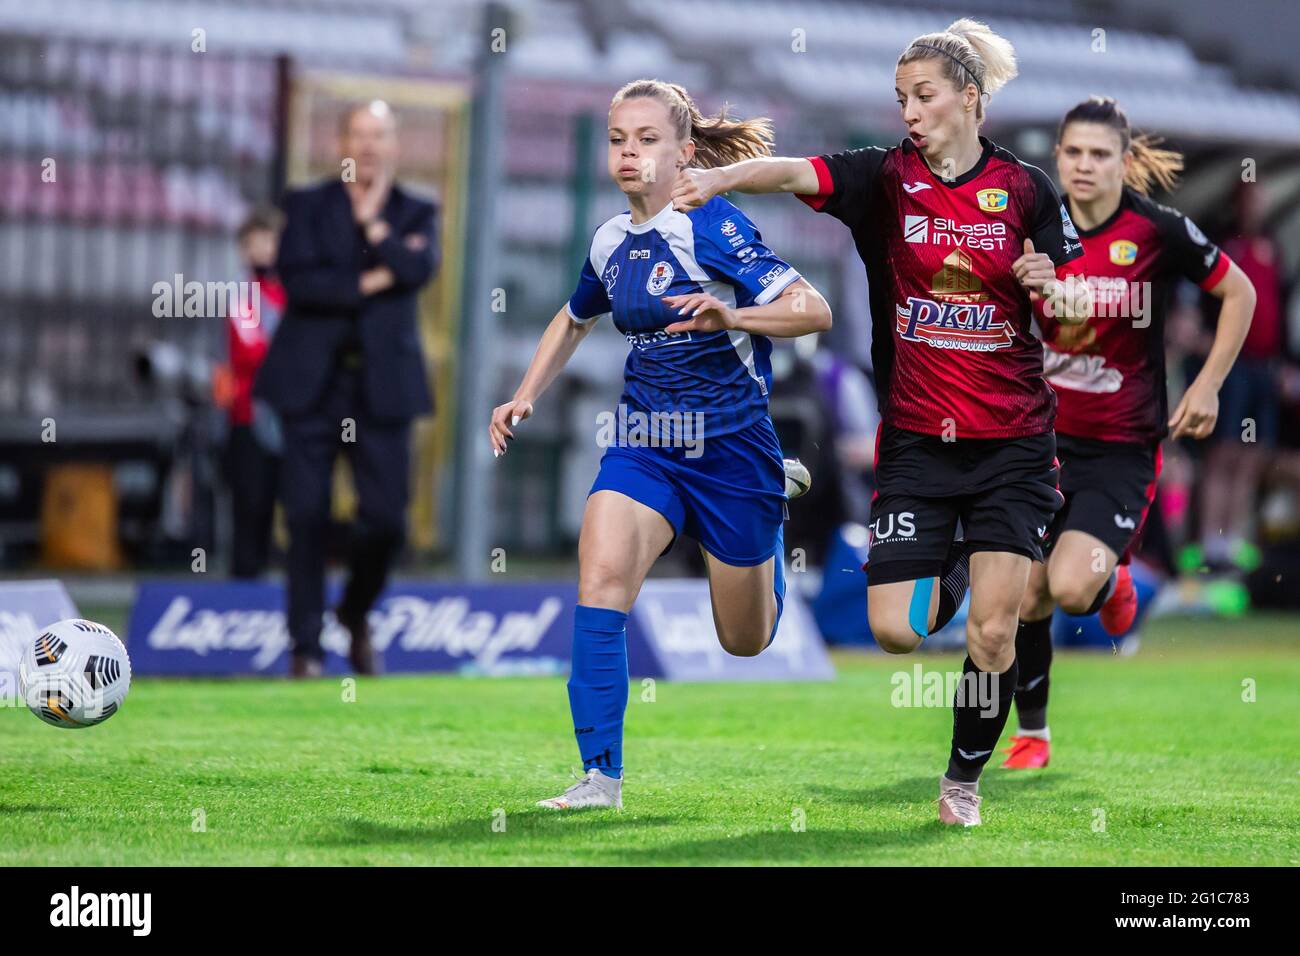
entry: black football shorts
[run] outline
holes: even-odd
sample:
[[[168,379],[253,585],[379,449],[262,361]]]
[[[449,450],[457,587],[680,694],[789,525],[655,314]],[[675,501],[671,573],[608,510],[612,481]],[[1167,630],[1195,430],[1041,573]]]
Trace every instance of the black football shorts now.
[[[970,551],[1004,551],[1043,561],[1043,540],[1063,500],[1057,486],[1056,440],[1053,432],[1008,439],[969,439],[953,441],[883,425],[877,455],[877,495],[872,505],[867,569],[869,585],[939,576],[959,527]]]
[[[1096,538],[1127,562],[1129,551],[1138,538],[1155,495],[1156,481],[1161,469],[1162,458],[1159,443],[1133,444],[1101,441],[1058,434],[1057,443],[1061,474],[1060,486],[1065,502],[1049,527],[1045,550],[1049,552],[1064,530],[1078,530]]]

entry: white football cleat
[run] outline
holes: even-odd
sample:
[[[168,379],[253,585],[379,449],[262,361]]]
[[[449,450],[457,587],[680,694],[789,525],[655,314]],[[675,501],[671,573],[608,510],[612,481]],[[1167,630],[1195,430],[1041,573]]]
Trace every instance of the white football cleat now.
[[[610,808],[622,809],[621,791],[622,779],[609,777],[593,767],[585,776],[580,778],[561,795],[537,802],[537,806],[551,809]]]
[[[938,802],[940,823],[951,825],[960,825],[966,827],[978,826],[982,823],[979,807],[982,798],[974,792],[945,780],[941,785],[941,794]]]
[[[785,474],[785,493],[788,499],[796,498],[806,493],[811,487],[811,475],[808,469],[797,459],[785,458],[783,462]]]

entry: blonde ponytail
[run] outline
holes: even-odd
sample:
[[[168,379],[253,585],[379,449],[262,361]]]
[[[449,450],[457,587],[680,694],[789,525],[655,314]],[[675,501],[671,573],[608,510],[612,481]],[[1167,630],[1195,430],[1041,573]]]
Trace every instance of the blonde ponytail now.
[[[962,38],[972,47],[983,65],[981,77],[983,92],[990,95],[1000,89],[1019,74],[1014,49],[1009,40],[995,33],[985,23],[967,18],[955,20],[945,31]]]
[[[977,124],[984,120],[984,97],[997,91],[1018,74],[1014,49],[1008,40],[992,31],[985,23],[967,18],[955,20],[944,32],[923,35],[915,38],[899,58],[897,66],[924,60],[938,60],[942,66],[942,72],[960,91],[973,81],[980,95],[976,108]]]

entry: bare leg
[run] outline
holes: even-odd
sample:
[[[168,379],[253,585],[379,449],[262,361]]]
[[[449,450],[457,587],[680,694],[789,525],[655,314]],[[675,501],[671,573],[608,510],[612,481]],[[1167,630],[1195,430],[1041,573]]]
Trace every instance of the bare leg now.
[[[1052,600],[1070,614],[1086,614],[1118,564],[1118,555],[1096,537],[1077,530],[1067,530],[1062,534],[1054,547],[1047,566],[1047,570]]]
[[[937,618],[940,593],[938,577],[868,586],[868,612],[869,624],[874,638],[880,647],[888,653],[899,654],[909,653],[917,648],[933,627]],[[923,634],[920,627],[922,613],[925,617]]]
[[[777,619],[777,608],[774,590],[775,562],[785,557],[779,553],[761,564],[753,566],[736,566],[727,564],[702,549],[708,574],[715,626],[722,647],[734,656],[756,656],[768,645]]]
[[[1027,557],[1009,552],[981,552],[972,553],[970,562],[971,584],[970,608],[967,620],[967,648],[972,661],[981,671],[1001,673],[1009,669],[1015,658],[1014,642],[1020,606],[1024,596],[1032,562]]]
[[[601,489],[587,499],[579,541],[579,604],[629,612],[651,567],[673,538],[673,528],[660,512],[615,491]]]

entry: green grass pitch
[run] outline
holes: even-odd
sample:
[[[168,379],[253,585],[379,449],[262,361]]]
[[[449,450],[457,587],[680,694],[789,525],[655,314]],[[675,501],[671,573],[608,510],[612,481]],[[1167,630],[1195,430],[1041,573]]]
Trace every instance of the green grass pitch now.
[[[921,663],[926,672],[960,669],[956,655],[837,655],[838,679],[828,684],[736,685],[658,683],[651,703],[634,682],[627,720],[625,810],[558,813],[536,809],[533,801],[560,792],[576,762],[563,680],[393,677],[357,681],[355,702],[346,702],[342,681],[137,681],[123,711],[101,727],[73,732],[47,727],[22,708],[0,709],[0,865],[283,864],[507,864],[1298,865],[1300,861],[1300,632],[1294,619],[1261,616],[1226,622],[1165,619],[1149,625],[1140,654],[1059,653],[1052,677],[1053,763],[1042,772],[985,771],[985,826],[968,832],[942,827],[936,820],[937,779],[946,762],[951,719],[949,707],[895,708],[891,675]]]

